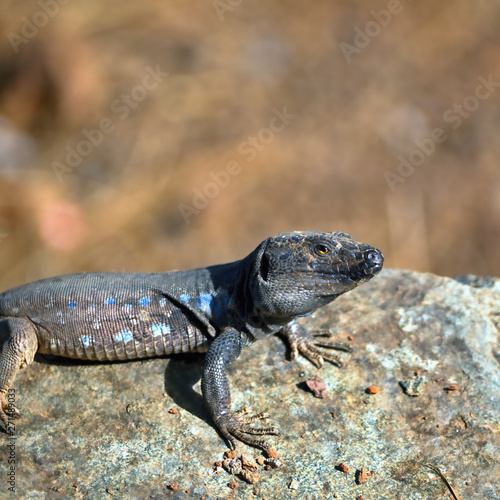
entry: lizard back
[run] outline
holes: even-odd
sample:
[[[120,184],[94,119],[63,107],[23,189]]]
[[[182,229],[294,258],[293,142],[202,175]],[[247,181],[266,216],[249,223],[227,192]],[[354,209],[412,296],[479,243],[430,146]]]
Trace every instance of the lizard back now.
[[[207,327],[203,322],[203,309],[214,297],[206,288],[197,297],[197,304],[202,306],[199,311],[193,312],[192,297],[196,297],[196,283],[201,281],[196,271],[169,273],[86,273],[61,276],[42,280],[20,286],[0,295],[0,317],[17,317],[26,318],[33,323],[38,332],[39,352],[81,359],[98,360],[123,360],[190,352],[204,352],[208,347]]]

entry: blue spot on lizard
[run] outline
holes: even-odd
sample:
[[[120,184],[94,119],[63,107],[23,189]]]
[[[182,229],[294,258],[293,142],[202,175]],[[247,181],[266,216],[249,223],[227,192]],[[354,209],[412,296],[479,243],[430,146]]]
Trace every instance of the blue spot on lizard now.
[[[91,347],[92,345],[92,337],[88,336],[82,336],[81,339],[82,343],[84,347]]]
[[[204,312],[208,314],[211,314],[211,304],[213,300],[214,297],[210,294],[201,294],[197,299],[197,306]]]
[[[121,342],[126,343],[133,340],[133,335],[131,331],[127,329],[122,329],[119,333],[115,334],[114,339],[117,342]]]
[[[139,299],[139,305],[143,307],[148,306],[150,302],[150,298],[144,297],[143,297]]]
[[[154,337],[159,336],[166,335],[170,334],[170,326],[164,323],[160,323],[156,324],[152,324],[151,327],[152,332]]]

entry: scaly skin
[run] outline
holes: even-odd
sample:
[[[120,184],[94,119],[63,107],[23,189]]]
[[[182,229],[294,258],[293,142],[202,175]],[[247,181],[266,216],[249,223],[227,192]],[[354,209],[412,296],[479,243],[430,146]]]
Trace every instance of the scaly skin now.
[[[320,367],[325,359],[341,367],[341,360],[327,348],[350,351],[350,346],[329,341],[309,333],[296,322],[297,318],[311,313],[344,293],[369,280],[382,269],[383,257],[380,251],[355,241],[344,233],[325,233],[309,231],[284,233],[266,240],[244,259],[232,263],[204,268],[166,273],[94,273],[60,276],[23,285],[0,294],[0,340],[4,341],[0,360],[0,419],[11,432],[7,412],[18,412],[7,404],[6,395],[19,369],[31,363],[36,352],[81,359],[102,360],[123,360],[190,352],[207,352],[202,373],[202,389],[204,398],[215,423],[233,448],[240,441],[264,449],[269,447],[267,441],[252,436],[280,433],[275,427],[259,428],[249,424],[267,416],[260,414],[246,418],[232,410],[227,368],[236,360],[244,347],[261,338],[281,331],[290,342],[293,357],[300,353]]]

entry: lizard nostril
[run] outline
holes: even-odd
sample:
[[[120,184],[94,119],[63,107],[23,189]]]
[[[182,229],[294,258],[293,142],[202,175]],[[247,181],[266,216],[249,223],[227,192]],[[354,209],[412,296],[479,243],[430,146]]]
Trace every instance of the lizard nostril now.
[[[367,261],[368,261],[373,265],[379,265],[383,263],[383,257],[381,253],[377,251],[368,251],[365,257]]]

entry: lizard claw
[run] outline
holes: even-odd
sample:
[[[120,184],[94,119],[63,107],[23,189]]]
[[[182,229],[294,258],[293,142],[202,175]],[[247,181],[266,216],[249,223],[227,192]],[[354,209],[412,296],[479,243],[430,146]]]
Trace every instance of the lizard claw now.
[[[13,418],[19,418],[20,414],[19,410],[12,405],[14,404],[9,403],[4,399],[2,398],[0,408],[0,419],[4,425],[5,429],[8,434],[14,435]]]
[[[220,416],[216,422],[220,430],[224,436],[229,442],[232,449],[236,448],[237,443],[236,439],[249,445],[265,450],[270,449],[270,445],[265,439],[257,439],[252,436],[257,435],[274,435],[281,436],[279,429],[275,427],[255,427],[248,425],[256,421],[268,418],[269,414],[264,412],[249,416],[241,416],[247,413],[247,408],[236,412],[230,412]]]
[[[300,353],[320,369],[326,360],[339,367],[341,367],[345,364],[339,356],[324,348],[332,349],[350,353],[353,347],[348,343],[322,339],[322,337],[328,337],[331,332],[309,332],[304,328],[295,322],[292,322],[282,330],[289,343],[291,351],[291,358],[293,359]]]

